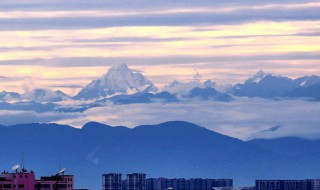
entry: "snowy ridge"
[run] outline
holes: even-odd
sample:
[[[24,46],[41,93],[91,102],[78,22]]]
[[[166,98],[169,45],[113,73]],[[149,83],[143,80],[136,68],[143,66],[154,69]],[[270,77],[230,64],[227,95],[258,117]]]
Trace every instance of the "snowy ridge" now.
[[[65,100],[71,98],[60,90],[56,91],[53,91],[49,89],[42,89],[38,88],[26,93],[27,94],[22,95],[23,98],[31,101],[40,102],[57,102]]]
[[[140,71],[134,70],[129,69],[126,64],[119,64],[110,68],[108,72],[98,79],[93,81],[82,89],[75,98],[78,99],[82,99],[86,100],[91,99],[99,99],[116,95],[123,94],[133,94],[137,92],[148,92],[153,93],[158,91],[158,88],[153,85],[153,83],[143,76],[143,75]]]
[[[248,79],[245,83],[258,83],[265,77],[271,74],[265,72],[262,70],[259,71],[253,76]]]

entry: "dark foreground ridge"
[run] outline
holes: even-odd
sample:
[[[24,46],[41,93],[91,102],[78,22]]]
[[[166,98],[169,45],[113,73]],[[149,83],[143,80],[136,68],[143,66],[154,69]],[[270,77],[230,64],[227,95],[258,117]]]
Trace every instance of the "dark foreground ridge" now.
[[[55,172],[59,167],[59,159],[62,166],[67,166],[69,171],[76,176],[75,186],[97,188],[101,188],[101,174],[115,171],[123,173],[144,172],[150,177],[165,176],[169,178],[181,177],[186,178],[202,177],[207,178],[233,178],[235,186],[250,186],[255,179],[304,179],[315,178],[320,175],[319,156],[320,158],[319,140],[312,141],[296,138],[286,138],[270,140],[255,140],[246,142],[220,134],[188,122],[174,121],[160,124],[139,126],[133,129],[122,127],[113,127],[93,122],[87,123],[81,130],[66,125],[50,124],[26,124],[10,126],[0,126],[1,152],[0,160],[1,168],[10,168],[21,160],[21,153],[23,152],[27,167],[39,171],[39,176]]]

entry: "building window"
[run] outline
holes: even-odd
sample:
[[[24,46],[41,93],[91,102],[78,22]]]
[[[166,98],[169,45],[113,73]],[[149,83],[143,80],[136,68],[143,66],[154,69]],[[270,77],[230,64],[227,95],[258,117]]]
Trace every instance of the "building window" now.
[[[20,188],[24,188],[24,184],[19,184],[18,187]]]

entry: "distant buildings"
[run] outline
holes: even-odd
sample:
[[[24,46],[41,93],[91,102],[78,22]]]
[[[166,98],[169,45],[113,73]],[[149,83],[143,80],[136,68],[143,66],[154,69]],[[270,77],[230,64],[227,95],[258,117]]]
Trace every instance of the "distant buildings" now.
[[[146,174],[142,173],[138,173],[128,174],[126,180],[121,180],[121,174],[115,173],[111,173],[102,175],[103,179],[103,190],[213,190],[213,187],[233,187],[233,179],[211,179],[193,178],[189,179],[181,178],[176,179],[176,178],[172,179],[166,178],[150,178],[146,179]],[[122,189],[119,188],[121,183],[122,185]],[[122,183],[119,182],[122,181]]]
[[[74,184],[73,175],[64,175],[64,172],[59,173],[55,175],[46,177],[41,177],[39,181],[35,179],[35,175],[33,171],[28,172],[25,168],[21,168],[23,169],[19,172],[17,168],[14,173],[10,173],[5,171],[1,174],[0,179],[0,190],[74,190]]]
[[[147,190],[165,190],[169,189],[176,190],[212,190],[213,187],[233,187],[233,180],[231,179],[211,179],[193,178],[189,179],[181,178],[176,179],[158,178],[150,178],[152,179],[147,179]]]
[[[212,190],[255,190],[255,187],[213,187]]]
[[[135,173],[131,174],[127,174],[126,185],[126,189],[124,190],[147,190],[146,174],[142,173]]]
[[[102,182],[103,180],[103,190],[122,190],[122,174],[116,173],[111,173],[107,174],[103,174],[102,176],[103,178]]]
[[[156,178],[146,178],[146,174],[142,173],[135,173],[126,175],[126,179],[121,179],[122,174],[118,173],[111,173],[107,174],[103,174],[103,190],[320,190],[320,179],[293,180],[256,180],[255,186],[251,187],[233,187],[233,179],[213,179],[193,178],[189,179],[181,178],[162,178],[164,177]]]
[[[320,190],[320,179],[307,179],[305,180],[256,180],[256,190]]]

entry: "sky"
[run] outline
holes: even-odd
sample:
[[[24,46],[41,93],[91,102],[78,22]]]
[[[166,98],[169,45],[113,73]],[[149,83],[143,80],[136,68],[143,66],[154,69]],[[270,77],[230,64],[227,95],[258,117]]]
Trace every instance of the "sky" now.
[[[23,92],[29,88],[50,88],[56,90],[61,90],[71,95],[75,95],[80,89],[94,79],[104,74],[113,65],[126,62],[131,68],[139,70],[156,85],[161,87],[175,79],[188,81],[197,70],[205,79],[211,79],[222,84],[241,82],[261,69],[293,78],[306,75],[320,75],[320,2],[304,0],[264,1],[259,0],[237,1],[209,1],[179,0],[175,1],[163,0],[148,1],[144,0],[103,0],[69,0],[41,0],[1,0],[0,8],[0,90]]]

